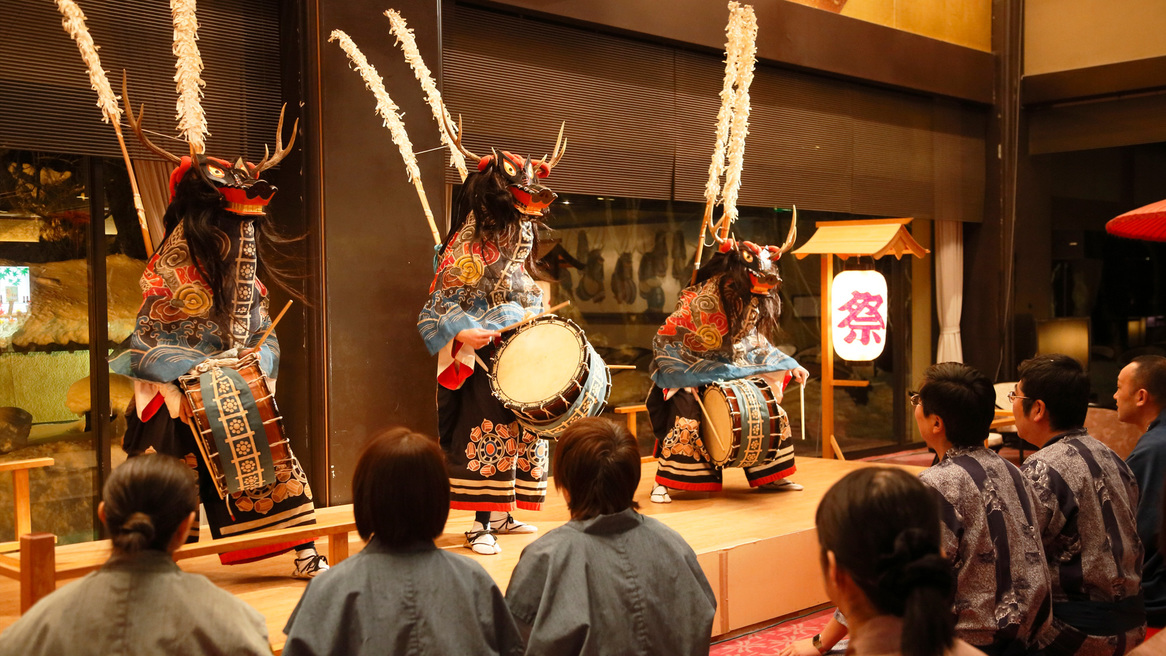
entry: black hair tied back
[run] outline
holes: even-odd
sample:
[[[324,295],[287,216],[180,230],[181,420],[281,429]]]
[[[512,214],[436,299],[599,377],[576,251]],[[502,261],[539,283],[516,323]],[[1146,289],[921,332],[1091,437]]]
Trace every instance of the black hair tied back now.
[[[881,573],[872,591],[878,598],[875,604],[903,618],[902,653],[908,656],[933,656],[952,640],[950,620],[937,619],[935,608],[950,608],[954,591],[954,578],[950,563],[935,550],[934,539],[923,530],[916,528],[906,528],[896,537],[892,554],[881,556],[878,569]]]
[[[147,549],[154,541],[156,533],[153,521],[148,514],[141,512],[135,512],[128,517],[122,525],[120,530],[112,540],[119,551],[125,553],[135,553]]]

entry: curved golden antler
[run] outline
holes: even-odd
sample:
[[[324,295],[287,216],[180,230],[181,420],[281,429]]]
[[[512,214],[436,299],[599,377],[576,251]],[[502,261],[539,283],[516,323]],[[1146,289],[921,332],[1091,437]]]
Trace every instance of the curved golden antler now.
[[[796,226],[797,222],[797,215],[796,204],[793,207],[793,219],[786,239],[779,249],[778,257],[792,249],[797,236],[797,230]]]
[[[567,143],[563,136],[565,128],[565,120],[561,125],[556,142],[554,153],[549,161],[543,161],[549,168],[553,169],[560,160],[565,152]],[[560,148],[560,142],[562,147]]]
[[[482,158],[467,150],[462,144],[462,118],[459,113],[456,136],[453,136],[454,144],[461,153],[465,156],[473,159],[476,163]],[[444,114],[442,118],[447,134],[454,135]]]
[[[267,146],[265,144],[265,155],[262,161],[253,167],[249,167],[252,176],[256,178],[264,171],[275,166],[290,152],[293,146],[297,135],[298,127],[298,117],[293,126],[293,132],[290,140],[286,148],[282,144],[282,129],[284,118],[284,114],[286,107],[286,102],[281,108],[280,116],[277,127],[276,138],[276,153],[271,157]]]
[[[123,97],[125,101],[125,110],[128,123],[135,133],[141,143],[151,151],[176,165],[181,164],[181,158],[163,149],[156,146],[146,137],[142,128],[142,122],[144,118],[144,103],[140,110],[137,118],[135,118],[132,103],[128,97],[128,90],[127,75],[123,69]]]

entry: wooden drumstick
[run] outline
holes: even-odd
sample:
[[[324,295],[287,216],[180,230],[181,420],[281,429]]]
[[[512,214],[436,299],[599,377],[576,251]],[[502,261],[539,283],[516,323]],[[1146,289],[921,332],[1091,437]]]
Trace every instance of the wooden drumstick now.
[[[254,347],[246,350],[251,351],[258,352],[265,341],[273,331],[275,327],[284,316],[292,304],[293,300],[288,300],[283,308],[262,336],[259,342]]]
[[[716,429],[714,423],[705,406],[698,391],[692,395],[695,397],[704,417],[715,440],[719,443],[722,442]]]
[[[477,363],[477,364],[481,366],[483,371],[489,372],[489,366],[478,356],[476,352],[473,355],[474,359]]]
[[[800,409],[801,417],[800,421],[801,427],[801,438],[804,442],[806,438],[805,409],[805,382],[799,382],[800,392]]]
[[[604,365],[609,369],[636,369],[636,365]]]
[[[535,315],[527,317],[522,320],[503,327],[497,330],[499,332],[504,332],[519,327],[536,319],[556,311],[570,304],[570,300],[563,302]]]

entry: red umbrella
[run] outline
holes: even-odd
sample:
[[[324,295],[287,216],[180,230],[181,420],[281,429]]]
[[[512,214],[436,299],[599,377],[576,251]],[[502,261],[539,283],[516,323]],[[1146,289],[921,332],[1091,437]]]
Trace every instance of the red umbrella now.
[[[1116,236],[1128,238],[1162,242],[1166,242],[1166,199],[1131,211],[1121,215],[1109,221],[1106,226],[1107,232]]]

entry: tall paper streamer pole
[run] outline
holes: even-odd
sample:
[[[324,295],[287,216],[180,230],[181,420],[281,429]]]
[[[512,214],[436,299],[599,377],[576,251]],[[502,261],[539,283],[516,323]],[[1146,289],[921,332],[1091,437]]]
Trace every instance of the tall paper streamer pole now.
[[[461,179],[464,183],[468,173],[464,156],[456,146],[452,137],[447,131],[446,125],[453,126],[454,122],[444,103],[430,71],[424,62],[417,47],[412,31],[400,14],[391,8],[383,13],[390,19],[391,33],[395,36],[407,62],[411,67],[425,94],[439,128],[441,140],[449,148],[451,163],[458,171]]]
[[[384,86],[382,78],[347,34],[340,30],[333,30],[328,42],[337,41],[376,98],[376,110],[383,119],[383,123],[390,131],[393,142],[397,145],[403,160],[409,180],[414,184],[436,244],[441,246],[442,240],[425,194],[415,154],[403,123],[398,113],[399,109],[389,96]]]
[[[148,228],[144,208],[133,167],[120,126],[121,109],[104,70],[101,65],[96,46],[87,28],[84,14],[78,5],[72,0],[56,0],[57,7],[63,16],[62,23],[65,30],[75,41],[88,70],[91,85],[98,95],[98,103],[103,115],[103,121],[113,125],[119,143],[130,181],[135,209],[144,241],[147,258],[153,255],[153,245]]]
[[[749,89],[753,79],[756,60],[756,47],[757,27],[756,18],[752,6],[743,5],[738,12],[740,19],[738,23],[739,34],[736,42],[739,50],[736,62],[737,70],[737,90],[733,106],[733,118],[728,147],[728,163],[722,195],[723,215],[721,221],[721,239],[727,238],[730,225],[739,217],[736,205],[740,186],[750,110],[750,100]]]
[[[205,114],[201,105],[202,89],[206,83],[200,78],[203,65],[197,43],[197,33],[196,0],[170,0],[174,31],[173,54],[177,57],[175,79],[179,99],[176,103],[178,127],[184,138],[190,144],[191,156],[205,152],[205,138],[209,135]]]
[[[721,191],[721,178],[725,170],[725,153],[729,143],[740,81],[740,69],[739,62],[742,52],[746,49],[741,42],[747,35],[743,25],[746,20],[741,6],[738,2],[732,1],[728,3],[730,15],[726,30],[726,60],[725,75],[720,95],[722,103],[718,112],[716,138],[714,149],[709,169],[709,178],[705,188],[706,205],[698,240],[692,282],[695,282],[703,254],[705,232],[709,227],[715,206]],[[751,15],[753,8],[746,6]],[[754,39],[756,31],[754,27],[753,33]]]

